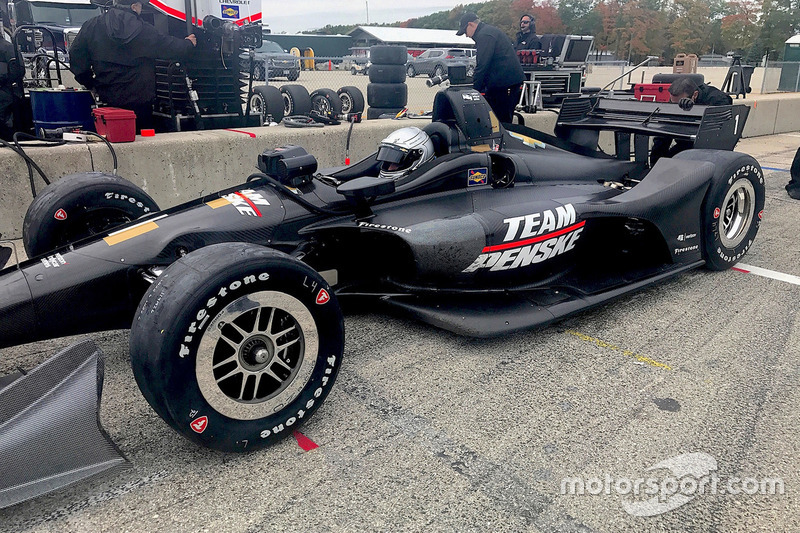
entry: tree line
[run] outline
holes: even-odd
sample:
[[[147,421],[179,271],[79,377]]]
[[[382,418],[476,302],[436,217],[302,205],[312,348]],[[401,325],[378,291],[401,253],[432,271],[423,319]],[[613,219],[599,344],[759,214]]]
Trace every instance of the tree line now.
[[[592,35],[595,39],[595,49],[613,55],[616,59],[637,62],[649,55],[658,56],[669,65],[677,53],[693,53],[699,55],[711,53],[724,54],[729,51],[740,53],[745,61],[757,62],[767,53],[772,61],[782,59],[785,40],[800,31],[800,0],[533,0],[492,0],[485,2],[460,5],[449,11],[442,11],[426,16],[382,25],[400,27],[457,30],[461,13],[474,10],[482,20],[503,30],[512,38],[519,28],[518,21],[522,14],[529,13],[535,17],[537,33]],[[328,26],[312,33],[345,34],[356,26]]]

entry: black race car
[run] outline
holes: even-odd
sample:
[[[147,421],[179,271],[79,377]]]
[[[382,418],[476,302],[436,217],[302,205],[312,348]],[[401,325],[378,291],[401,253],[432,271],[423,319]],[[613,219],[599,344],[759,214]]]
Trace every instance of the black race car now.
[[[259,170],[243,184],[162,212],[141,189],[115,176],[91,174],[63,178],[41,193],[30,207],[24,224],[24,244],[32,259],[0,271],[0,347],[6,347],[48,338],[128,327],[134,376],[148,402],[168,424],[195,443],[224,451],[250,451],[284,437],[310,417],[331,390],[343,356],[344,331],[340,300],[365,299],[444,329],[471,336],[490,336],[542,325],[694,268],[727,269],[748,251],[759,227],[765,197],[762,170],[752,157],[731,151],[742,132],[746,108],[735,106],[683,110],[668,104],[581,99],[565,102],[554,137],[516,125],[501,126],[478,91],[454,86],[436,94],[432,123],[424,128],[402,128],[383,141],[375,154],[349,167],[319,172],[314,157],[297,146],[268,151],[258,157]],[[696,147],[648,167],[642,138],[654,135],[693,139]],[[614,130],[618,154],[598,151],[598,130]]]

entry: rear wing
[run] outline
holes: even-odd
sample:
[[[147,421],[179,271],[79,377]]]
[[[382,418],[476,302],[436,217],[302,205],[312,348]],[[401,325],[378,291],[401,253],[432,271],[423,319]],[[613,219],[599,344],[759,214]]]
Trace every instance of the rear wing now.
[[[629,148],[626,156],[623,144],[633,135],[637,160],[646,160],[646,153],[649,137],[657,136],[692,142],[694,148],[733,150],[740,139],[750,108],[743,104],[720,106],[695,105],[689,110],[683,110],[677,104],[610,99],[599,97],[564,99],[554,131],[558,137],[595,149],[600,131],[613,131],[617,140],[617,157],[629,158]]]

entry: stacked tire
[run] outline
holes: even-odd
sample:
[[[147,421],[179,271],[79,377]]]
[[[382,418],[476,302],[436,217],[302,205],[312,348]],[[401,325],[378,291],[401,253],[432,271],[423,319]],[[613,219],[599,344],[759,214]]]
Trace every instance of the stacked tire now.
[[[406,107],[408,99],[408,89],[405,82],[406,74],[407,50],[405,46],[377,45],[370,48],[370,55],[371,65],[369,69],[369,78],[370,82],[367,87],[367,100],[369,107],[367,111],[367,118],[372,119],[384,114],[396,114]]]

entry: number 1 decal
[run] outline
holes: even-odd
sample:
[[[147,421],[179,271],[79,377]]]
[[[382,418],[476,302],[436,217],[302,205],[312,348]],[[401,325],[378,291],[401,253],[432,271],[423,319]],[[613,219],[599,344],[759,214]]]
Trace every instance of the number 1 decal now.
[[[738,133],[738,127],[740,115],[739,117],[738,113],[735,117],[734,135],[737,135]]]

